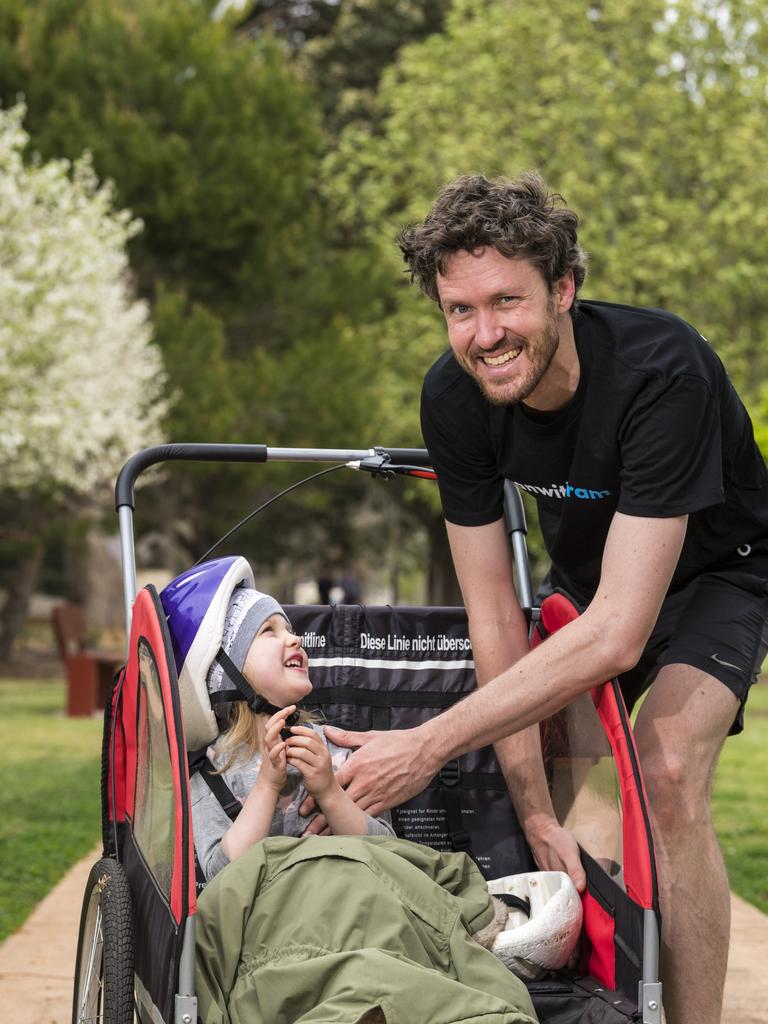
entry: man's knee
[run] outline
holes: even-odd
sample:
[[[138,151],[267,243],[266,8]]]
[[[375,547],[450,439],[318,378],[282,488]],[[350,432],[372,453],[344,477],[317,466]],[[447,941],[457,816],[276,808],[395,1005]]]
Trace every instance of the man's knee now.
[[[698,758],[685,756],[685,752],[677,749],[671,751],[657,750],[647,753],[642,760],[642,771],[651,812],[658,826],[667,834],[690,829],[709,822],[710,809],[711,772],[708,765]]]

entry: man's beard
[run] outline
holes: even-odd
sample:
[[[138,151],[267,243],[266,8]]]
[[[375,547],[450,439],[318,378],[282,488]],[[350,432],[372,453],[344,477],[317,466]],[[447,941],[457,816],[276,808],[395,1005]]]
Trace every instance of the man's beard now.
[[[546,373],[557,351],[560,339],[558,321],[554,301],[548,306],[546,323],[541,332],[531,338],[526,339],[511,334],[512,341],[519,341],[523,348],[517,359],[527,358],[528,364],[527,370],[521,375],[515,375],[511,381],[493,384],[475,370],[475,360],[462,359],[461,364],[463,368],[477,383],[487,401],[496,406],[506,406],[522,402],[534,392]],[[503,350],[509,347],[509,337],[505,337],[496,348]],[[484,355],[494,356],[494,351],[486,351]]]

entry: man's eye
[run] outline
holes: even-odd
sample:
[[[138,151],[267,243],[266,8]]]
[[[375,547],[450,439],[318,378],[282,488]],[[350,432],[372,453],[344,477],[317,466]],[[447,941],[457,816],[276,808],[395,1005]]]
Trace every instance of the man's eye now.
[[[469,311],[470,307],[466,305],[460,304],[456,304],[451,306],[451,312],[460,315],[465,313]]]
[[[503,304],[514,302],[517,298],[514,296],[502,296],[499,300],[500,303]]]

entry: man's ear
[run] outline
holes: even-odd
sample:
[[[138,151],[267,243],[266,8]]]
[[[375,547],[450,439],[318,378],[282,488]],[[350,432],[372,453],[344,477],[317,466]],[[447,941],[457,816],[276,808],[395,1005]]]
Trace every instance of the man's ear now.
[[[570,310],[573,305],[576,291],[573,272],[574,271],[570,270],[556,282],[554,287],[558,314],[564,313]]]

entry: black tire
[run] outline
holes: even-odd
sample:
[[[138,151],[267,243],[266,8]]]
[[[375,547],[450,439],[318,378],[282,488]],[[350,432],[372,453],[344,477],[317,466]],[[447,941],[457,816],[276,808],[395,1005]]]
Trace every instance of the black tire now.
[[[134,1024],[134,940],[132,902],[130,888],[122,866],[113,859],[103,858],[91,869],[86,888],[80,922],[73,997],[73,1024]]]

